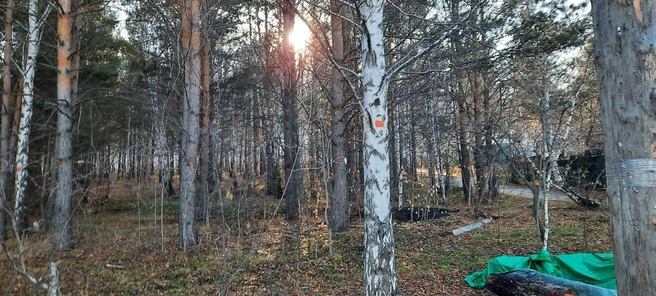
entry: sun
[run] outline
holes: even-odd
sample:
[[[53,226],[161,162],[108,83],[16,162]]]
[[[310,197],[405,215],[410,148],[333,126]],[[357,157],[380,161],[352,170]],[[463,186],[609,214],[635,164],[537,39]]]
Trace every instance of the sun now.
[[[295,52],[302,52],[307,46],[310,40],[311,35],[311,31],[304,22],[297,19],[295,23],[293,31],[290,33],[289,37],[290,43],[293,47]]]

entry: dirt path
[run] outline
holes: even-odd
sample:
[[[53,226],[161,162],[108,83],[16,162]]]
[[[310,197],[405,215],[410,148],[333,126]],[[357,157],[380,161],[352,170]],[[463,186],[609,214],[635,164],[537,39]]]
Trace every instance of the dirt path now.
[[[531,191],[528,187],[520,185],[499,185],[499,190],[501,194],[511,195],[524,197],[529,198],[533,198],[533,195]],[[561,191],[553,187],[547,194],[550,201],[569,202],[574,202]],[[450,179],[452,185],[456,187],[462,187],[462,180],[458,177],[453,177]]]

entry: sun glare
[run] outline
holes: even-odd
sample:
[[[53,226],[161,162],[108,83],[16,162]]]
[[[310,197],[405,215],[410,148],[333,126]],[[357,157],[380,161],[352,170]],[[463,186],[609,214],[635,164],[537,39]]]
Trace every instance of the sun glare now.
[[[290,34],[290,42],[296,52],[300,52],[304,50],[309,42],[310,41],[311,33],[309,29],[304,22],[297,19],[294,26],[294,30]]]

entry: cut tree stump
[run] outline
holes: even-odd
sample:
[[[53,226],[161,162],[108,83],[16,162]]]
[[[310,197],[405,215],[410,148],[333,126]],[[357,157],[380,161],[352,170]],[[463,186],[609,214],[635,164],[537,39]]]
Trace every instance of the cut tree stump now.
[[[499,296],[575,296],[579,294],[572,288],[532,279],[501,273],[497,274],[491,274],[488,278],[485,288]]]

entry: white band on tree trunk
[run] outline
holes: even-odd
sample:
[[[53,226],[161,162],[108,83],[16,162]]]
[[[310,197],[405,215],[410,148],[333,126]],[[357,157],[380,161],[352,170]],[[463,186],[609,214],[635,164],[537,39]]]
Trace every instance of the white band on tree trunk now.
[[[611,162],[606,164],[607,183],[610,185],[619,185],[637,188],[643,188],[656,187],[656,159],[631,159],[629,160],[623,160]]]

